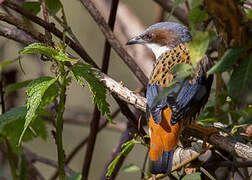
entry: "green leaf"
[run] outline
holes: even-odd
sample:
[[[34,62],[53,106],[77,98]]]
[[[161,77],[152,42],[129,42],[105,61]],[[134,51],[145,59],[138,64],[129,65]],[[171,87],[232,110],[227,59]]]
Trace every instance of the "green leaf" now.
[[[244,54],[247,49],[246,47],[238,47],[236,48],[228,49],[224,54],[220,60],[209,70],[207,74],[209,75],[210,74],[217,73],[221,73],[225,71],[231,70],[233,66],[240,57]]]
[[[109,106],[109,105],[106,100],[106,90],[104,86],[98,80],[98,72],[94,69],[93,69],[91,65],[86,63],[77,63],[73,65],[70,70],[78,83],[83,86],[84,84],[83,80],[81,79],[83,78],[88,82],[91,93],[92,91],[93,99],[93,103],[97,104],[97,106],[102,115],[106,114],[107,119],[111,122],[112,122],[111,117]]]
[[[61,51],[63,50],[57,50],[42,43],[34,43],[25,47],[20,53],[20,55],[22,55],[30,53],[39,53],[53,59],[57,61],[71,61],[69,62],[75,61],[79,61],[79,59],[74,59],[70,58],[65,54]]]
[[[191,0],[191,7],[193,8],[203,5],[203,0]]]
[[[46,0],[46,6],[55,14],[62,8],[62,4],[61,4],[60,0]]]
[[[183,63],[179,63],[181,64],[176,64],[169,72],[172,74],[177,74],[184,73],[188,75],[190,74],[192,70],[192,66],[189,64]]]
[[[250,20],[252,21],[252,10],[246,10],[247,15]]]
[[[218,122],[218,120],[214,118],[208,118],[200,120],[200,122],[207,123],[213,123]]]
[[[125,143],[121,146],[121,150],[122,149],[118,156],[112,161],[108,167],[106,175],[107,177],[111,176],[111,175],[113,172],[117,163],[121,157],[121,156],[125,156],[125,158],[128,154],[133,148],[135,143],[134,144],[134,140],[130,140],[132,141],[129,141]]]
[[[236,101],[241,103],[245,103],[249,100],[247,98],[251,91],[252,87],[252,54],[250,53],[240,64],[237,68],[235,68],[228,83],[228,91],[230,96]]]
[[[27,85],[33,80],[27,80],[25,81],[16,83],[8,85],[6,89],[6,90],[8,93],[16,91],[19,89],[29,86]]]
[[[33,119],[37,117],[36,112],[37,111],[39,106],[46,91],[53,83],[55,83],[58,78],[45,77],[41,77],[39,78],[34,80],[30,83],[26,92],[27,96],[28,96],[27,101],[27,107],[28,111],[25,118],[25,123],[24,128],[19,140],[19,146],[21,142],[24,134]]]
[[[35,15],[36,15],[40,12],[41,8],[41,4],[40,2],[32,1],[27,1],[29,2],[24,2],[22,6],[23,8]]]
[[[208,14],[203,10],[201,10],[198,6],[194,8],[189,12],[189,18],[190,26],[191,28],[195,28],[195,24],[196,26],[197,24],[202,22],[208,19]]]
[[[166,87],[160,92],[159,93],[154,99],[152,103],[152,107],[151,105],[152,108],[164,97],[169,95],[174,89],[177,85],[177,82],[175,82],[169,85],[171,86],[167,87]]]
[[[195,36],[194,36],[192,41],[189,45],[189,49],[190,53],[191,61],[194,67],[196,66],[197,62],[201,60],[205,53],[208,47],[209,43],[209,33],[207,32],[197,32]]]
[[[45,108],[48,104],[52,103],[54,99],[55,99],[58,94],[58,92],[59,90],[57,85],[53,84],[46,90],[46,91],[42,99],[40,106],[41,109]]]
[[[14,151],[16,152],[18,151],[17,146],[18,140],[23,129],[25,122],[25,117],[27,113],[27,109],[24,107],[20,107],[16,108],[13,108],[0,116],[0,134],[8,139]],[[32,129],[27,129],[27,130],[24,135],[23,140],[24,141],[29,141],[36,137],[40,136],[45,140],[47,136],[47,132],[45,124],[41,118],[37,117],[34,121],[32,121],[30,125]],[[35,132],[36,134],[33,133]]]
[[[123,167],[122,169],[123,171],[128,173],[131,172],[135,172],[140,170],[140,168],[134,164],[130,163],[132,164],[129,164]]]
[[[182,180],[201,180],[201,173],[197,172],[195,173],[189,174],[183,177]]]
[[[173,6],[171,10],[167,19],[169,20],[169,19],[172,15],[176,7],[177,7],[181,4],[185,2],[185,0],[175,0],[173,4]]]
[[[75,173],[73,174],[69,177],[67,177],[67,180],[81,180],[82,176],[82,174],[80,173]]]

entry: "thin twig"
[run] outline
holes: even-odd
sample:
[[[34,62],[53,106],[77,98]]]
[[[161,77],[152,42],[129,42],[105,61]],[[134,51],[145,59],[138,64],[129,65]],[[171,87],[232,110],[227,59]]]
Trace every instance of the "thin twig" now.
[[[52,160],[38,155],[32,152],[26,148],[23,148],[23,152],[26,157],[27,158],[29,162],[38,162],[49,165],[49,166],[53,167],[58,168],[57,162],[56,162]],[[68,167],[66,166],[65,165],[64,170],[68,175],[70,175],[74,174],[74,171]]]
[[[46,0],[42,0],[42,10],[44,19],[48,24],[49,22],[49,21],[47,9],[46,4]],[[52,42],[52,37],[49,31],[45,28],[45,35],[47,39],[47,43],[51,44]]]

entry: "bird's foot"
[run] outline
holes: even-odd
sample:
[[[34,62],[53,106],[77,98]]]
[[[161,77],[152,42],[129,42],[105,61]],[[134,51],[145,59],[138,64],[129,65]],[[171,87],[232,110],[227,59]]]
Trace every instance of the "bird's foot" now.
[[[206,128],[193,124],[189,125],[189,128],[194,129],[199,131],[204,135],[202,147],[203,150],[207,150],[207,148],[206,143],[209,137],[213,134],[219,134],[219,131],[215,128]]]

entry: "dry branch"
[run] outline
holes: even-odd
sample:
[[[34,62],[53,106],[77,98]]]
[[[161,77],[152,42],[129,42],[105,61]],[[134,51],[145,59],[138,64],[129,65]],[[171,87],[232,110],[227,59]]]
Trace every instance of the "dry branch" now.
[[[99,79],[110,92],[117,95],[119,98],[128,103],[133,105],[139,109],[143,111],[145,111],[146,101],[147,100],[143,97],[130,90],[121,83],[119,83],[114,80],[105,74],[97,70],[99,73],[100,79]],[[209,137],[209,142],[224,150],[231,152],[236,155],[243,158],[252,158],[252,147],[249,146],[230,139],[226,137],[219,135],[213,135]],[[176,162],[180,162],[180,160],[186,161],[191,158],[191,154],[196,150],[189,151],[190,147],[188,150],[188,156],[187,156],[183,158],[177,158],[181,156],[179,155],[175,155],[178,153],[175,153],[174,163]],[[20,35],[20,37],[15,39],[16,40],[22,43],[23,43],[23,40]],[[2,33],[2,29],[0,27],[0,35],[5,33]],[[14,35],[16,34],[9,34],[9,36]],[[5,28],[12,29],[8,27],[7,27]]]
[[[81,0],[82,3],[86,8],[89,12],[91,16],[92,16],[94,20],[98,25],[101,30],[110,44],[111,46],[124,61],[135,75],[137,77],[141,84],[146,85],[148,81],[148,80],[144,73],[143,72],[135,62],[134,60],[127,52],[122,46],[111,30],[103,17],[95,6],[92,1],[88,0]]]
[[[133,12],[128,6],[121,1],[118,7],[115,25],[114,32],[120,43],[123,44],[129,39],[133,37],[142,33],[145,29],[145,28],[141,21]],[[134,59],[137,65],[141,68],[144,73],[146,77],[149,77],[153,66],[154,58],[153,54],[152,53],[149,49],[142,45],[137,45],[135,46],[126,46],[125,49]],[[103,1],[97,0],[92,0],[95,5],[97,8],[101,13],[106,20],[108,19],[109,15],[109,13],[110,5],[108,0]]]
[[[184,24],[187,25],[189,25],[188,16],[188,14],[186,10],[180,7],[179,7],[175,8],[175,9],[173,13],[174,16]],[[173,6],[173,1],[169,0],[153,0],[156,2],[162,7],[169,12],[172,10]]]

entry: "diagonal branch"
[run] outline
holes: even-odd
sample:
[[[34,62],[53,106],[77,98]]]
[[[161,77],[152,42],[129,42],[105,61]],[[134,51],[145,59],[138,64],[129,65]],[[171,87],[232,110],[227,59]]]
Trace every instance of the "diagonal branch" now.
[[[143,72],[133,59],[122,46],[118,40],[113,33],[103,17],[94,5],[92,1],[88,0],[81,0],[82,4],[84,5],[91,15],[95,21],[98,25],[101,30],[110,44],[117,53],[124,61],[135,75],[138,79],[143,85],[147,84],[148,80],[146,76],[145,76]]]
[[[63,33],[58,29],[57,29],[53,23],[48,23],[42,19],[34,15],[17,4],[12,1],[6,0],[1,4],[14,10],[23,15],[35,23],[43,27],[56,36],[62,40],[63,38]],[[68,37],[66,36],[65,42],[77,53],[79,54],[81,58],[85,60],[87,62],[95,67],[99,67],[96,64],[82,47],[79,46],[72,40]]]

